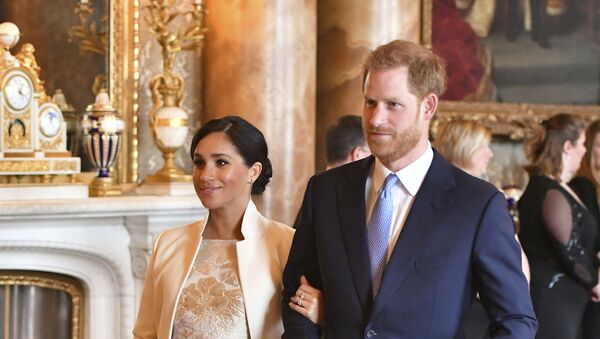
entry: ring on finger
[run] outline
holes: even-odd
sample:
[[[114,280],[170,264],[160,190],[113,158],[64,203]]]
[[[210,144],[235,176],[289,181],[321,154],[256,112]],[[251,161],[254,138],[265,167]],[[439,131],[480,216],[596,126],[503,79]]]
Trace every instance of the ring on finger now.
[[[303,301],[305,301],[301,298],[297,301],[297,305],[301,307],[305,307],[303,305]]]
[[[305,300],[305,293],[302,292],[300,296],[300,300]]]

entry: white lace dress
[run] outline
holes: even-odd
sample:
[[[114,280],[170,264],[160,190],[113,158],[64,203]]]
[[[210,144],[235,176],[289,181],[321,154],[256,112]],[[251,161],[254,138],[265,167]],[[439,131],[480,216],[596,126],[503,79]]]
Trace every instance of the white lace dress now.
[[[208,338],[249,338],[249,334],[242,294],[237,267],[236,246],[237,240],[203,240],[189,276],[186,282],[177,306],[172,339],[189,338],[199,339]]]

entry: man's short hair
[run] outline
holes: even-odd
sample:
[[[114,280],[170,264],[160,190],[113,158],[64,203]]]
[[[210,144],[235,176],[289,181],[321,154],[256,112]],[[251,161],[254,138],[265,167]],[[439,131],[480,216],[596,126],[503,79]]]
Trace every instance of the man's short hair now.
[[[414,95],[421,99],[430,93],[436,94],[439,98],[444,92],[446,87],[446,74],[444,61],[438,56],[423,46],[408,41],[400,40],[395,40],[380,46],[369,54],[363,66],[363,90],[367,75],[372,71],[390,69],[403,66],[408,67],[408,83],[410,92]]]
[[[328,164],[336,163],[346,159],[353,149],[356,147],[366,148],[366,143],[362,128],[362,119],[360,116],[350,115],[345,115],[337,119],[336,123],[328,128],[325,141],[326,147],[326,156]]]

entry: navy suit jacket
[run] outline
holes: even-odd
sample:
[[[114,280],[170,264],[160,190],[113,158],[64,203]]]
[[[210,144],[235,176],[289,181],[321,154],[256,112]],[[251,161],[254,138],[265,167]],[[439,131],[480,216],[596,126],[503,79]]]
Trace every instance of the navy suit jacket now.
[[[312,284],[323,291],[326,323],[324,330],[327,338],[404,338],[408,339],[433,338],[463,338],[463,321],[477,291],[492,321],[490,331],[493,338],[529,339],[535,336],[537,323],[532,307],[526,280],[521,271],[520,251],[503,195],[491,185],[470,175],[451,165],[435,152],[433,161],[417,194],[386,268],[378,295],[374,301],[372,295],[366,229],[365,184],[375,160],[373,156],[320,174],[310,178],[296,225],[296,231],[283,278],[282,314],[285,330],[283,338],[318,338],[320,330],[307,319],[290,309],[287,303],[299,285],[299,277],[304,274]]]

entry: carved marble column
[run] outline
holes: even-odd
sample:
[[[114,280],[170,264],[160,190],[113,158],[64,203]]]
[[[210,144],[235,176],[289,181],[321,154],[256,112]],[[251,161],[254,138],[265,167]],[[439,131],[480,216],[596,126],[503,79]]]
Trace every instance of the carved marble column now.
[[[259,207],[266,216],[288,224],[294,221],[308,179],[314,172],[315,130],[316,26],[316,0],[301,1],[257,0],[253,1],[237,0],[226,1],[208,0],[204,1],[210,14],[206,18],[208,30],[204,48],[203,83],[204,89],[203,98],[204,104],[203,121],[227,115],[239,115],[253,123],[264,133],[269,145],[274,177],[259,202]]]
[[[370,50],[379,45],[398,38],[419,42],[420,38],[420,1],[410,0],[381,0],[375,1],[353,0],[318,0],[318,42],[317,73],[317,170],[322,171],[325,166],[325,153],[324,144],[326,129],[340,116],[347,114],[362,115],[362,64]]]

